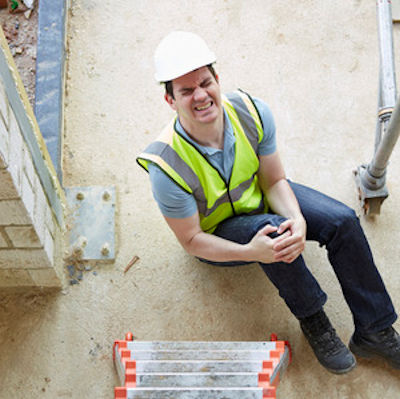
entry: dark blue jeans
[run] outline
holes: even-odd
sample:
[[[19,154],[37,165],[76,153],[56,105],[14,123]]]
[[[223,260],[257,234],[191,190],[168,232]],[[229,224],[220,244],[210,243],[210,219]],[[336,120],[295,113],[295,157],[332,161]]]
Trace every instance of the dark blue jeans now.
[[[390,298],[374,262],[370,248],[355,212],[345,205],[319,192],[301,185],[290,182],[307,224],[307,240],[313,240],[326,247],[329,260],[341,286],[344,297],[352,313],[356,330],[361,333],[374,333],[392,325],[397,317]],[[268,277],[275,286],[291,311],[298,319],[312,315],[321,309],[327,300],[327,296],[307,267],[301,255],[291,264],[280,262],[260,265]],[[268,213],[256,215],[243,215],[230,218],[219,225],[214,234],[229,240],[243,244],[248,243],[259,230],[267,224],[278,226],[286,219],[278,215]],[[246,264],[242,262],[216,262],[200,259],[204,262],[219,266],[236,266]]]

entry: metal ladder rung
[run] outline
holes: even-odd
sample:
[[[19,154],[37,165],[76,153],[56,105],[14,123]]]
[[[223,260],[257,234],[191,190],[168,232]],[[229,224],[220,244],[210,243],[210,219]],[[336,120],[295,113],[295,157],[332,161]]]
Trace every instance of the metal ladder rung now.
[[[146,374],[136,373],[136,386],[139,387],[254,387],[258,385],[258,373],[177,373],[150,373]]]
[[[226,341],[199,341],[195,342],[185,341],[131,341],[127,343],[127,349],[134,351],[139,350],[143,351],[166,350],[246,350],[265,351],[276,350],[276,342],[270,341],[242,341],[238,342]]]
[[[264,394],[263,388],[126,388],[126,392],[125,396],[120,396],[121,398],[134,399],[264,399],[269,397]]]
[[[136,362],[136,367],[137,373],[167,373],[190,372],[216,372],[224,373],[233,372],[231,373],[240,372],[262,372],[262,364],[259,360],[255,361],[250,361],[244,360],[240,361],[236,361],[221,360],[217,361],[195,360],[186,361],[184,360],[167,360],[163,361],[151,360],[141,360]]]
[[[124,341],[115,341],[113,355],[121,386],[115,389],[115,399],[261,399],[276,399],[276,388],[290,361],[290,348],[288,343],[274,339],[270,342],[208,342],[134,341],[128,338]]]
[[[269,360],[271,351],[267,350],[188,350],[158,350],[152,351],[148,350],[135,350],[131,352],[131,359],[134,360],[205,360]]]

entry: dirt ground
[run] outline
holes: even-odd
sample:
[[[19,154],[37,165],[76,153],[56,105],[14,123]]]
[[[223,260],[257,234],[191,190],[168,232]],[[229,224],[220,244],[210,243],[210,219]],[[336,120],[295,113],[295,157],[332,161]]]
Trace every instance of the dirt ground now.
[[[227,0],[182,1],[72,0],[68,31],[68,59],[63,168],[65,186],[117,185],[116,237],[118,253],[114,264],[98,264],[94,270],[85,272],[79,284],[69,285],[67,272],[62,292],[44,295],[1,295],[0,303],[0,398],[35,399],[73,398],[104,399],[113,397],[113,389],[117,381],[112,359],[112,344],[131,330],[139,340],[266,340],[272,332],[291,342],[294,358],[278,389],[278,399],[394,399],[400,397],[400,374],[381,362],[360,360],[356,369],[343,377],[330,374],[319,365],[301,333],[298,323],[285,306],[275,289],[257,265],[228,269],[202,264],[185,253],[169,230],[152,197],[149,181],[144,171],[135,164],[135,158],[159,133],[172,114],[163,100],[163,90],[153,79],[153,52],[160,39],[171,30],[182,29],[200,33],[218,56],[217,67],[223,92],[239,87],[268,102],[275,117],[279,149],[288,175],[295,181],[309,185],[337,198],[360,212],[352,171],[358,165],[369,160],[372,154],[376,115],[378,72],[378,56],[375,2],[356,0],[321,1],[311,0],[278,2]],[[381,216],[370,220],[360,216],[380,271],[396,307],[400,310],[399,240],[400,159],[397,147],[392,156],[388,176],[389,198],[385,201]],[[353,331],[352,318],[324,250],[315,243],[308,243],[303,256],[329,297],[325,309],[342,339],[347,343]],[[124,274],[125,267],[136,254],[140,259]],[[395,41],[400,41],[399,27],[395,27]],[[396,54],[397,71],[400,59]]]
[[[36,50],[37,46],[38,6],[38,0],[34,4],[32,11],[27,18],[24,12],[18,13],[10,13],[7,8],[0,9],[0,22],[7,40],[15,62],[28,95],[31,106],[34,107],[35,93]]]

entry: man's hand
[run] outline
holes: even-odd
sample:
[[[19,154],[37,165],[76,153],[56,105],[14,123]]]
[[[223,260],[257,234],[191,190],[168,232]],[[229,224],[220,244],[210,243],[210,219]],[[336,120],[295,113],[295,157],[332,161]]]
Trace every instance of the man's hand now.
[[[306,224],[304,218],[300,217],[294,219],[289,219],[284,222],[277,228],[277,233],[281,235],[274,240],[273,249],[276,253],[276,261],[282,261],[288,263],[293,262],[303,251],[305,247],[306,235]]]
[[[288,263],[293,262],[301,253],[304,249],[306,236],[306,223],[301,213],[297,200],[286,179],[282,164],[279,156],[277,152],[269,155],[260,156],[259,182],[266,197],[271,210],[276,214],[285,217],[287,220],[278,227],[277,233],[282,235],[275,239],[273,249],[276,253],[276,260]]]
[[[251,261],[256,261],[268,264],[280,261],[278,257],[279,252],[275,250],[274,246],[278,243],[278,239],[284,240],[288,238],[291,234],[290,229],[285,229],[282,235],[276,238],[271,238],[269,235],[270,233],[277,232],[279,228],[271,225],[267,225],[259,230],[249,243],[245,245],[247,247],[249,259]]]

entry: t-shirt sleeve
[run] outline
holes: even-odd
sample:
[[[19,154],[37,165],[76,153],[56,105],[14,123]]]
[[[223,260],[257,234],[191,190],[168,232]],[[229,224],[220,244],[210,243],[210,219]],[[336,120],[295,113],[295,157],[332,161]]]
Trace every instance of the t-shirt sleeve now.
[[[259,144],[258,153],[260,155],[268,155],[274,153],[276,150],[276,131],[274,119],[271,111],[267,104],[263,101],[257,98],[253,98],[256,107],[258,111],[263,124],[264,130],[264,134],[262,139]]]
[[[174,182],[162,171],[155,165],[149,164],[148,168],[150,177],[153,195],[163,215],[172,218],[183,218],[191,216],[197,211],[197,205],[193,196],[185,191]]]

